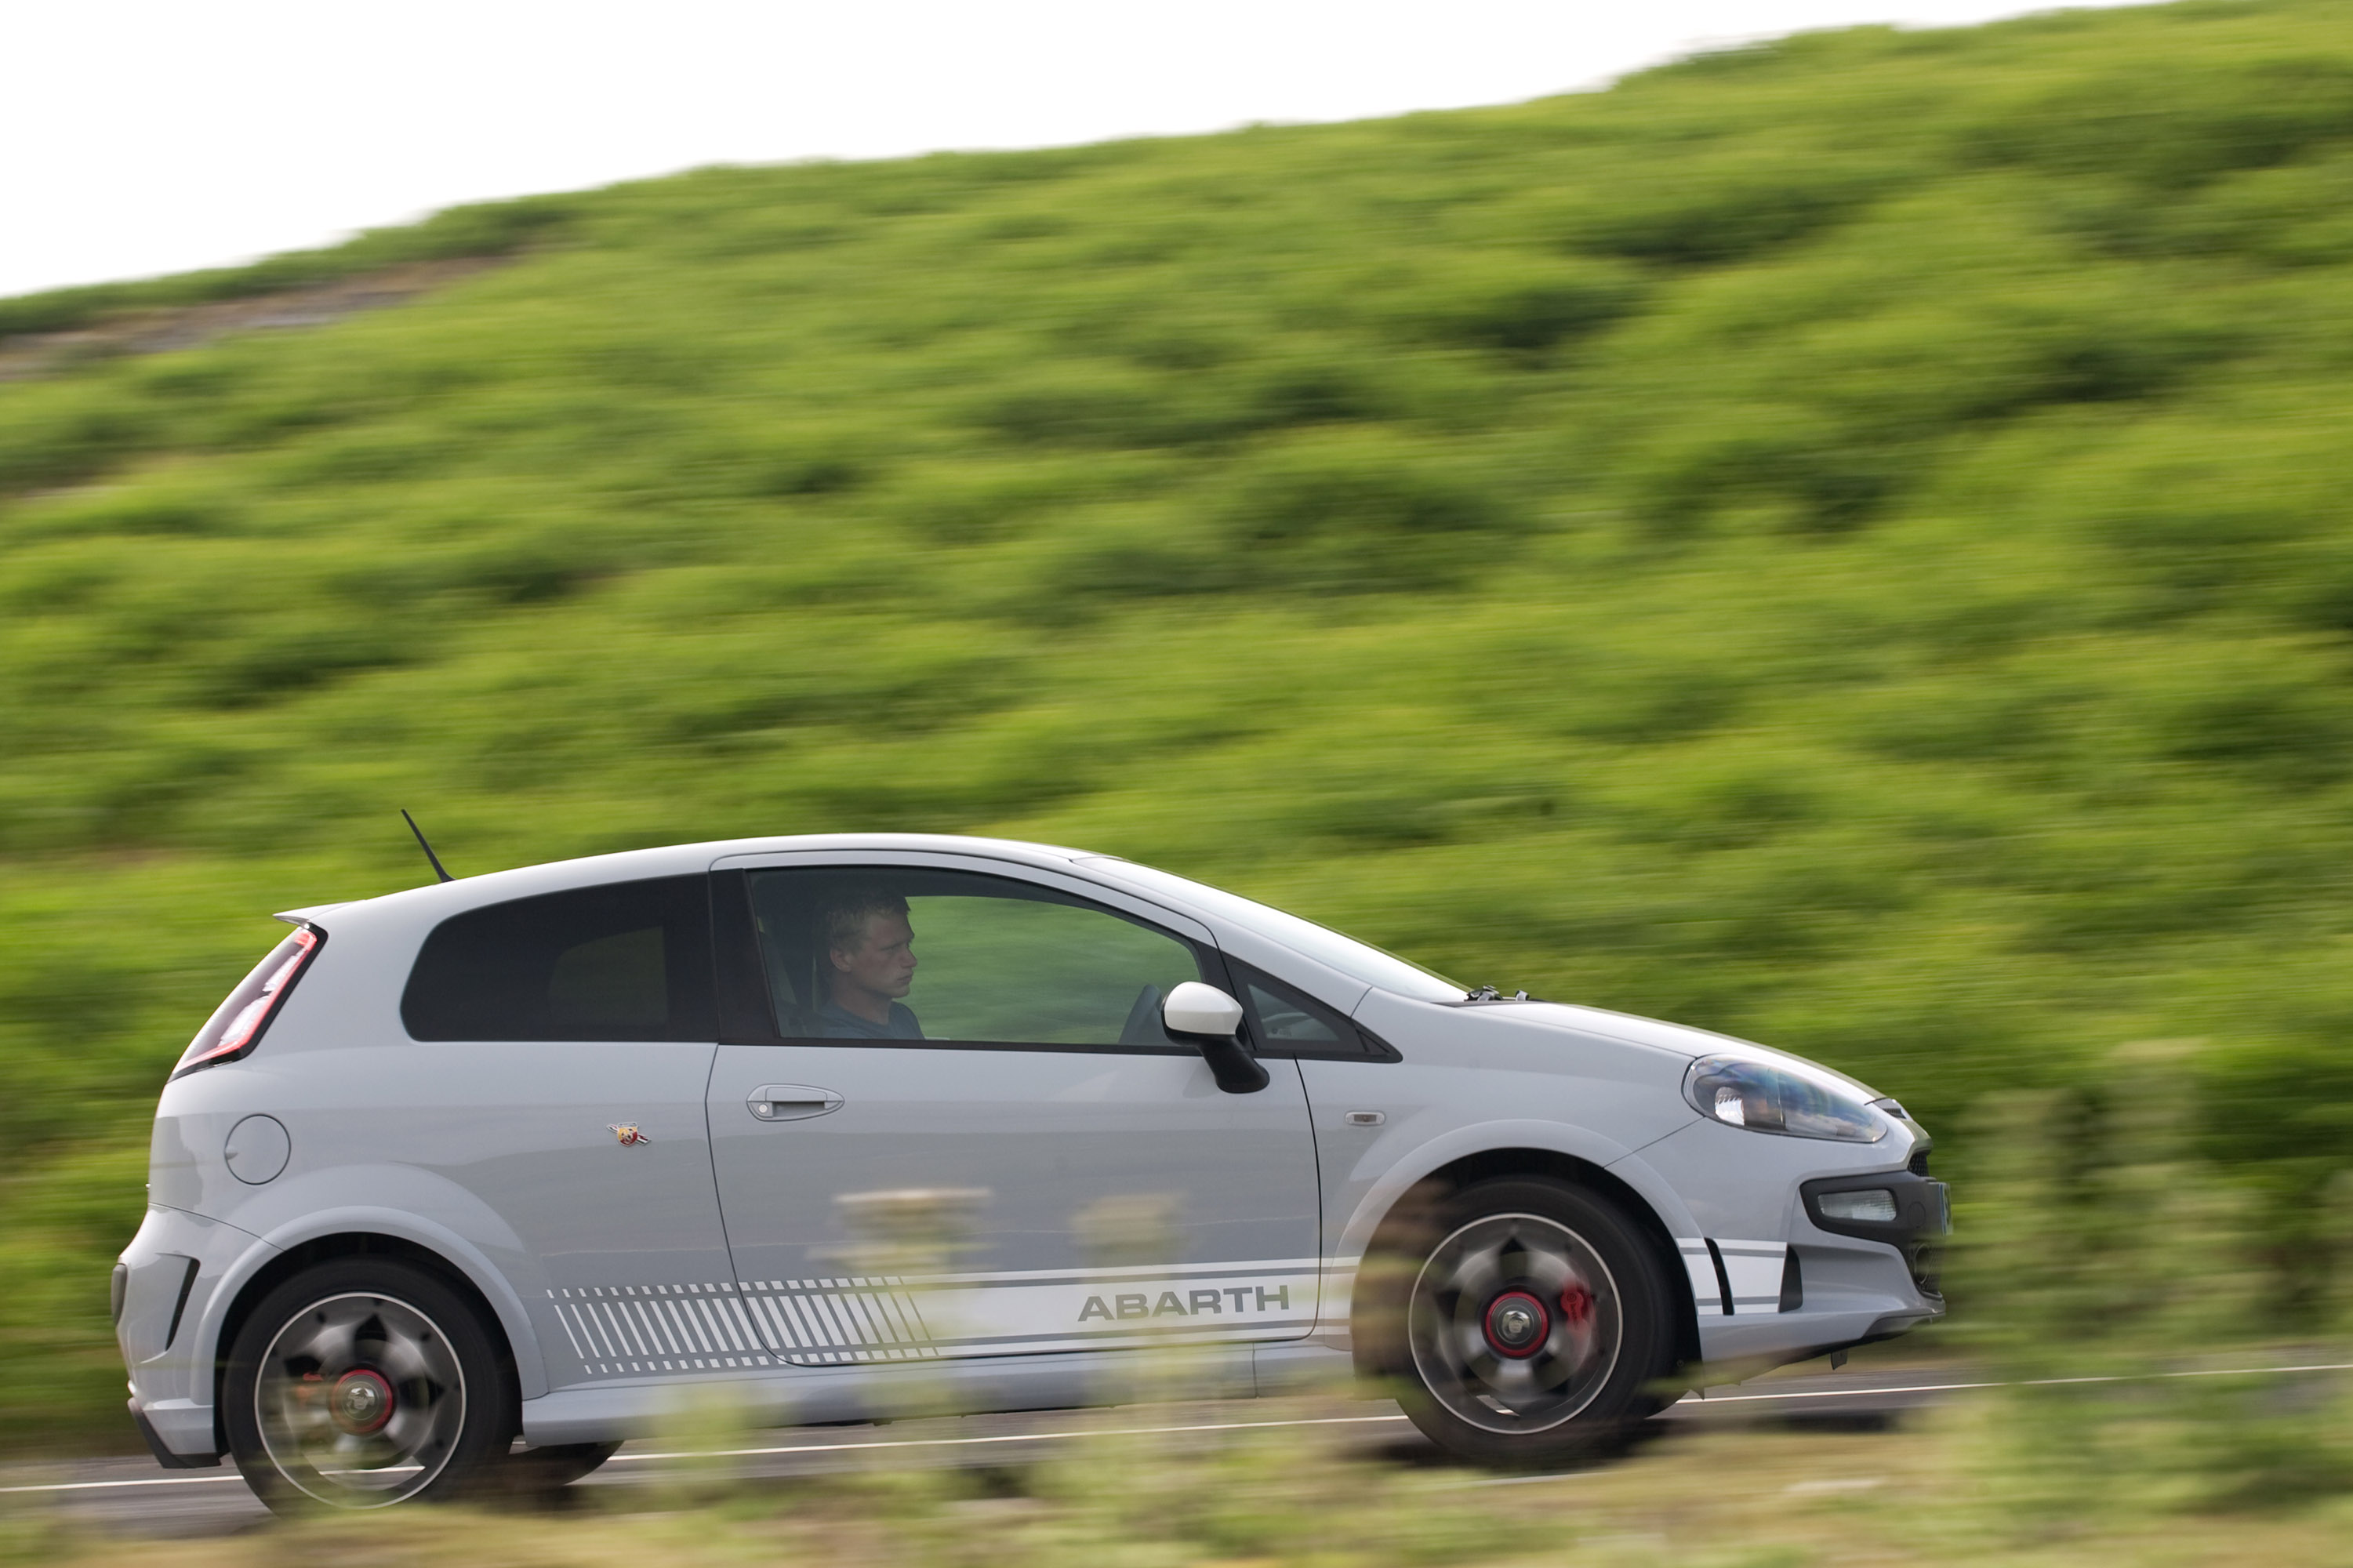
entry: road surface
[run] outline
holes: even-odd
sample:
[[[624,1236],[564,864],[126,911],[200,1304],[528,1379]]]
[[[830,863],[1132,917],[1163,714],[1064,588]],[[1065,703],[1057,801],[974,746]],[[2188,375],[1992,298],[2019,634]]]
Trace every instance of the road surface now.
[[[628,1444],[601,1469],[577,1485],[582,1490],[645,1486],[681,1464],[725,1458],[745,1480],[790,1478],[889,1463],[979,1468],[1033,1461],[1107,1432],[1146,1432],[1212,1441],[1218,1433],[1313,1425],[1341,1435],[1349,1446],[1406,1464],[1442,1464],[1440,1454],[1388,1401],[1353,1403],[1311,1421],[1282,1417],[1281,1407],[1239,1400],[1226,1404],[976,1416],[898,1425],[789,1429],[759,1434],[721,1456],[676,1454],[656,1440]],[[144,1456],[0,1468],[0,1503],[47,1502],[78,1524],[114,1535],[167,1537],[224,1536],[260,1528],[269,1517],[230,1466],[202,1471],[164,1471]],[[1878,1426],[1959,1391],[1989,1386],[1961,1369],[1906,1367],[1825,1371],[1820,1361],[1686,1397],[1660,1416],[1673,1428],[1698,1423],[1759,1422],[1810,1426]],[[2263,1369],[2263,1374],[2318,1373],[2348,1370],[2333,1365]]]

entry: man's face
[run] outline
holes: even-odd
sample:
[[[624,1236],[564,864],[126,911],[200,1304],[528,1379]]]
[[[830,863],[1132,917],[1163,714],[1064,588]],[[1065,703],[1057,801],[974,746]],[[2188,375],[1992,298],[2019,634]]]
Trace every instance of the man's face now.
[[[847,984],[882,997],[902,998],[909,993],[917,961],[912,951],[913,932],[907,918],[891,914],[875,914],[868,916],[861,939],[853,946],[835,946],[829,955],[837,974],[837,984]]]

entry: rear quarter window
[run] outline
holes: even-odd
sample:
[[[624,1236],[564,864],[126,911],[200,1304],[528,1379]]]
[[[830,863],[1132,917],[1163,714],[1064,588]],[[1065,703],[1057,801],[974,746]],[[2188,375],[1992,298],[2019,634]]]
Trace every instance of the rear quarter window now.
[[[436,927],[424,942],[404,991],[401,1017],[416,1040],[628,1041],[709,1040],[716,1038],[706,877],[695,875],[597,886],[489,905],[451,917]]]

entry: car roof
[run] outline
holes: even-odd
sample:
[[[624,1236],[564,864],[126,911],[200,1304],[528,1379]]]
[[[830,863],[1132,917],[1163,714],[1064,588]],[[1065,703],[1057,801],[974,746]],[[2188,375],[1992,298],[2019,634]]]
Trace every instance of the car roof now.
[[[923,851],[960,854],[1050,868],[1065,868],[1096,851],[980,836],[896,833],[844,833],[745,837],[636,849],[521,867],[412,888],[368,900],[325,902],[280,911],[276,918],[292,922],[314,921],[338,910],[397,902],[428,904],[448,911],[511,899],[609,882],[695,873],[725,858],[797,851]]]

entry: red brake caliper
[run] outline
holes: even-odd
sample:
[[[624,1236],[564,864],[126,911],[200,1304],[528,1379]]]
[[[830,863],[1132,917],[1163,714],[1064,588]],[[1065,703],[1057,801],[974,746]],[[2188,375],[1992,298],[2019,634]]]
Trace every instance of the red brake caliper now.
[[[1563,1289],[1559,1303],[1563,1320],[1571,1328],[1581,1329],[1590,1321],[1593,1313],[1594,1299],[1590,1289],[1580,1282],[1568,1285]]]

